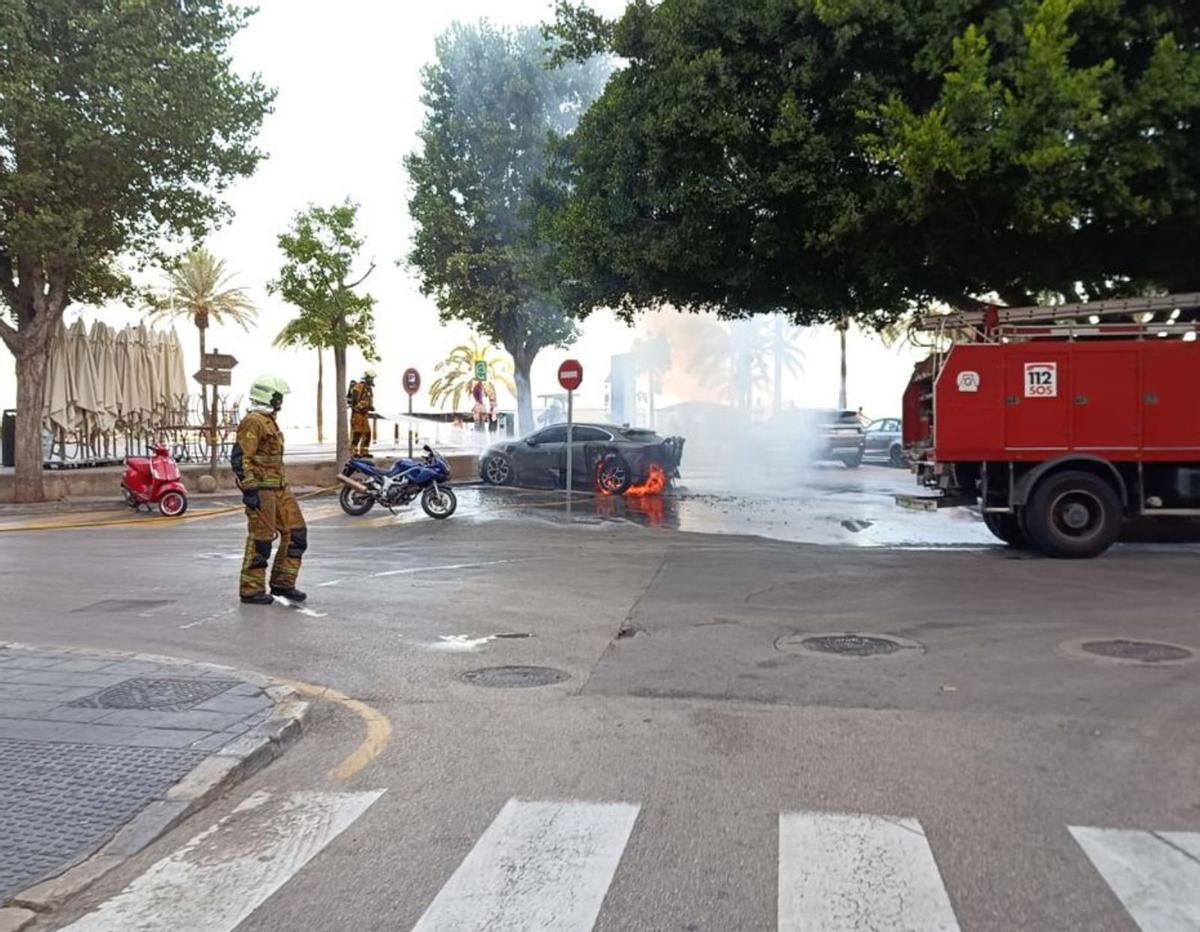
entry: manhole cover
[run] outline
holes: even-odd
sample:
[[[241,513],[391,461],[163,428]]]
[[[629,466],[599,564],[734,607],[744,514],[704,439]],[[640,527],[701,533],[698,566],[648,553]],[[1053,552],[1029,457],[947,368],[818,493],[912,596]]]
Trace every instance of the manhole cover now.
[[[776,640],[777,649],[789,653],[817,653],[850,658],[876,657],[894,655],[908,651],[920,651],[924,648],[916,641],[888,635],[847,632],[818,634],[792,634]]]
[[[1151,664],[1187,660],[1193,656],[1193,652],[1186,648],[1175,645],[1153,642],[1123,639],[1084,641],[1079,648],[1087,653],[1104,658],[1127,660]]]
[[[118,613],[150,610],[163,607],[172,604],[173,600],[112,599],[99,601],[76,609],[71,613],[99,612],[106,613]]]
[[[91,708],[186,711],[238,685],[238,680],[158,677],[145,677],[127,680],[93,695],[72,701],[68,705],[75,707]]]
[[[564,671],[548,667],[511,665],[486,668],[470,671],[463,674],[463,679],[472,684],[495,688],[516,688],[535,687],[553,684],[566,680],[569,675]]]

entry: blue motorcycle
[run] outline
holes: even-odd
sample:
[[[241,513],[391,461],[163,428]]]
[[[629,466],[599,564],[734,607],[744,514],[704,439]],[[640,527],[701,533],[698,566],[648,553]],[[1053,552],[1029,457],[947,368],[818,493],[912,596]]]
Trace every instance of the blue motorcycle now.
[[[351,458],[337,477],[342,486],[339,497],[340,505],[345,513],[352,516],[364,516],[376,503],[395,513],[395,508],[408,505],[420,494],[422,508],[429,517],[440,520],[450,517],[457,508],[456,495],[449,485],[451,470],[445,458],[426,444],[424,457],[417,459],[400,458],[389,469],[383,470],[367,459]]]

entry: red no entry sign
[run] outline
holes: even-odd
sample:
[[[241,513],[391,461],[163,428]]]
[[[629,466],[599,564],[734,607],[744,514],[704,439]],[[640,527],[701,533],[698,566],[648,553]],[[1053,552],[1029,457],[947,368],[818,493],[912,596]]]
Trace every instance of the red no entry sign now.
[[[402,380],[405,391],[411,396],[416,394],[419,390],[421,383],[421,378],[419,372],[414,368],[407,368],[403,374]]]
[[[558,370],[558,380],[562,388],[568,391],[573,391],[579,388],[582,382],[583,372],[581,364],[577,360],[569,359],[561,364]]]

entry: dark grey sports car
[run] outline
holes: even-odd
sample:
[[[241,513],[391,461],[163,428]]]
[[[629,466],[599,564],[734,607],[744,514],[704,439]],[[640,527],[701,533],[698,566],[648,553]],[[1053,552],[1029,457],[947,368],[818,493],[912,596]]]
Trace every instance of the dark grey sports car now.
[[[572,486],[577,489],[595,489],[610,494],[622,495],[633,487],[657,491],[678,474],[684,442],[681,437],[663,438],[650,430],[602,424],[575,424],[572,433]],[[553,488],[565,487],[567,440],[567,425],[559,424],[544,428],[518,440],[493,445],[480,458],[480,476],[486,482],[496,485],[524,485]]]

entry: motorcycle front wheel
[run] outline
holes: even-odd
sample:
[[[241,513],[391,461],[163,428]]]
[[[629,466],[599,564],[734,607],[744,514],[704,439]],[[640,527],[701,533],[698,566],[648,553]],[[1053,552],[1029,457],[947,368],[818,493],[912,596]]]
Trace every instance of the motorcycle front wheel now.
[[[374,504],[374,499],[369,495],[365,495],[347,486],[342,486],[339,495],[339,503],[344,512],[351,516],[361,516],[370,511]]]
[[[450,517],[455,511],[457,507],[457,498],[452,489],[446,486],[442,486],[435,490],[432,486],[425,490],[421,499],[421,505],[426,514],[432,518],[440,520]]]

